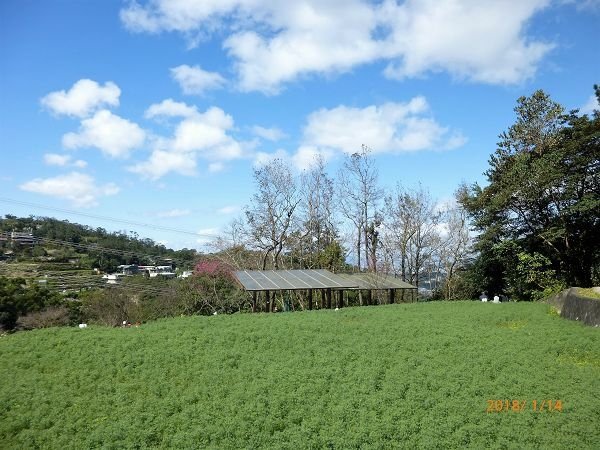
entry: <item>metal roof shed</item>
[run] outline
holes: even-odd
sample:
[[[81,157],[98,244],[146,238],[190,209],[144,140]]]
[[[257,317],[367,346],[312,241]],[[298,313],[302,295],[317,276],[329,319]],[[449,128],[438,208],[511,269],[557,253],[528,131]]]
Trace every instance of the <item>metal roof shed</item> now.
[[[308,310],[313,308],[313,290],[321,291],[322,301],[329,309],[332,304],[332,291],[335,290],[341,293],[345,289],[358,289],[358,284],[354,281],[343,278],[327,270],[321,269],[306,269],[304,270],[284,270],[250,271],[246,270],[234,272],[234,275],[240,284],[248,291],[252,292],[253,303],[252,307],[253,311],[257,311],[257,295],[259,291],[265,293],[265,306],[267,311],[275,309],[271,298],[271,291],[287,291],[306,290],[308,294]],[[338,295],[338,306],[341,306],[341,295]]]
[[[305,270],[284,270],[250,271],[246,270],[233,272],[235,276],[245,289],[249,291],[282,290],[328,289],[345,289],[358,288],[357,282],[337,275],[327,270],[321,269]]]
[[[410,292],[410,300],[413,301],[416,299],[417,287],[389,275],[377,273],[359,273],[347,274],[338,274],[338,276],[358,285],[358,290],[367,290],[371,297],[371,291],[376,290],[388,290],[389,294],[389,302],[394,304],[395,298],[395,291],[400,289],[403,293],[407,291]],[[366,301],[370,304],[370,299]],[[404,300],[404,295],[401,296]]]
[[[257,299],[260,292],[264,293],[266,311],[271,311],[275,309],[271,294],[275,291],[307,291],[308,310],[313,308],[313,290],[321,292],[321,301],[322,307],[332,308],[332,297],[335,290],[336,304],[339,307],[343,306],[343,290],[359,290],[359,297],[363,305],[362,290],[367,291],[368,295],[364,304],[371,304],[372,290],[387,290],[389,294],[389,302],[394,304],[395,291],[399,290],[411,292],[410,300],[414,300],[417,288],[396,278],[387,275],[368,273],[346,274],[335,274],[325,269],[307,269],[303,270],[278,270],[256,271],[243,270],[234,272],[235,277],[244,289],[252,293],[252,310],[257,311]]]

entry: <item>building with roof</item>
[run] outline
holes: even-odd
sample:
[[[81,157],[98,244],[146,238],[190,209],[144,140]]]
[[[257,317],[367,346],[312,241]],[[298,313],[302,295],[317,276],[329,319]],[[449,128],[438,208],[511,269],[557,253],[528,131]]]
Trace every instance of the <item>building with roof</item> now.
[[[303,270],[277,270],[255,271],[244,270],[234,272],[234,276],[243,288],[252,294],[252,312],[260,310],[260,297],[264,298],[265,311],[275,311],[273,296],[275,292],[296,291],[305,291],[306,308],[310,310],[315,306],[315,293],[321,297],[321,308],[332,308],[334,304],[336,308],[344,307],[344,292],[357,291],[359,296],[361,305],[373,304],[372,300],[374,291],[388,291],[387,303],[394,303],[398,297],[399,290],[402,301],[415,301],[417,297],[417,288],[396,278],[387,275],[371,273],[341,274],[336,274],[324,269],[307,269]]]

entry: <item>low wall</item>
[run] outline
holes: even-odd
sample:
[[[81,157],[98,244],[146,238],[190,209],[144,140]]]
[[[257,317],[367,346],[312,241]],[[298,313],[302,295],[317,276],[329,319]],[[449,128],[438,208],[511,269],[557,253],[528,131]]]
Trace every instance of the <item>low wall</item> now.
[[[561,316],[568,319],[580,321],[588,325],[595,326],[600,326],[600,300],[582,296],[577,293],[577,288],[571,288],[553,296],[546,301],[558,310]]]

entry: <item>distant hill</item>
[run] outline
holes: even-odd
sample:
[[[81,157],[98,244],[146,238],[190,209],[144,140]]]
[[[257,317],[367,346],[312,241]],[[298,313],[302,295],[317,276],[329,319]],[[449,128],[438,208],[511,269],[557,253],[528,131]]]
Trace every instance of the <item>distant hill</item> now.
[[[97,268],[107,272],[114,271],[117,266],[123,264],[158,264],[166,260],[181,269],[191,269],[199,254],[195,249],[172,250],[147,238],[140,238],[136,233],[128,234],[124,232],[109,232],[103,228],[95,228],[54,218],[33,216],[22,218],[11,215],[7,215],[0,219],[0,257],[23,260],[33,259],[50,263],[64,263],[69,262],[81,268]]]

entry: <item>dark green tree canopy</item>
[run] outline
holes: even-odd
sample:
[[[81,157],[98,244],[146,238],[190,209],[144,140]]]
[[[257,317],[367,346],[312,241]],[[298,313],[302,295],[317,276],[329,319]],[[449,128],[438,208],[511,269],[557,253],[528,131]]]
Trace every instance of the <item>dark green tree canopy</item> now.
[[[489,159],[490,167],[485,173],[489,184],[485,187],[475,185],[463,195],[462,202],[473,218],[475,227],[480,233],[477,244],[480,255],[476,264],[482,288],[528,296],[528,290],[516,286],[523,286],[523,281],[518,277],[533,278],[528,271],[516,272],[518,266],[535,260],[530,271],[544,271],[568,285],[590,286],[599,269],[600,255],[597,243],[600,239],[600,114],[597,110],[590,118],[575,111],[565,113],[564,108],[540,90],[529,97],[519,97],[515,110],[517,122],[501,135],[497,150]],[[596,94],[600,97],[600,90],[595,86]],[[541,289],[548,286],[536,286]]]

